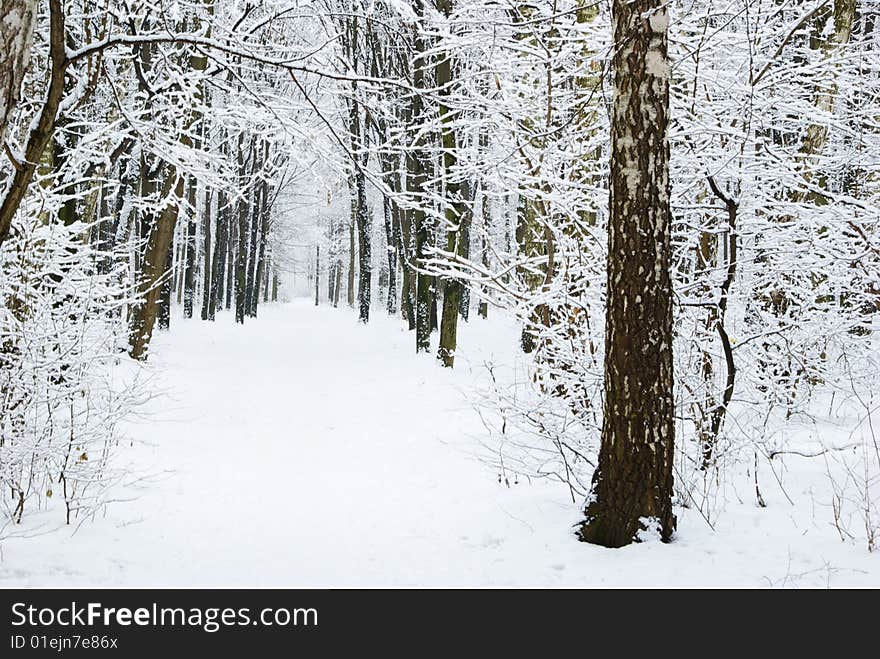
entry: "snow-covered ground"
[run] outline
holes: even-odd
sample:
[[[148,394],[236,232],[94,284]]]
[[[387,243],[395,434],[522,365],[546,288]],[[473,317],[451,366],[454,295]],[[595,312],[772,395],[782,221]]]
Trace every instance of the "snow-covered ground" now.
[[[49,528],[58,518],[57,511],[32,515],[1,542],[0,586],[753,586],[880,586],[880,551],[870,555],[862,544],[842,542],[827,518],[790,505],[768,485],[768,507],[760,510],[749,501],[729,505],[711,529],[696,510],[681,510],[675,543],[648,542],[613,551],[577,542],[572,532],[580,514],[565,488],[547,481],[500,485],[495,471],[474,457],[483,428],[470,400],[483,375],[483,359],[515,354],[516,330],[502,321],[473,321],[461,329],[461,355],[454,373],[437,367],[432,356],[413,354],[413,336],[376,309],[370,326],[359,326],[347,309],[314,308],[305,300],[260,308],[260,318],[243,328],[233,324],[227,313],[215,324],[177,319],[171,332],[157,336],[151,367],[161,394],[147,404],[144,417],[126,428],[135,445],[125,450],[142,482],[119,493],[132,499],[111,504],[104,516],[77,527]]]

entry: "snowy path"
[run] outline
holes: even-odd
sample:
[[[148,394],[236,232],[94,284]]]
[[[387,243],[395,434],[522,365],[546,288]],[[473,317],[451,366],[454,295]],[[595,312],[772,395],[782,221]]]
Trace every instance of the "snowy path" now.
[[[494,585],[762,585],[880,584],[878,557],[839,542],[825,530],[808,546],[799,541],[807,531],[788,519],[786,509],[759,517],[752,508],[729,515],[730,534],[712,533],[696,513],[683,517],[678,541],[669,547],[650,543],[615,552],[576,543],[570,531],[579,513],[562,488],[546,483],[502,488],[491,470],[469,455],[482,426],[465,397],[475,378],[464,359],[454,374],[437,368],[430,357],[412,355],[412,336],[380,315],[370,327],[358,327],[349,311],[312,307],[303,301],[261,309],[260,319],[241,329],[223,319],[213,326],[197,321],[181,321],[157,342],[153,363],[166,393],[149,404],[150,418],[131,426],[130,435],[152,444],[131,450],[143,470],[165,473],[133,501],[112,505],[106,517],[85,525],[71,538],[67,529],[31,538],[11,538],[3,541],[0,585],[269,586]],[[474,359],[513,341],[510,329],[476,322],[463,333]]]

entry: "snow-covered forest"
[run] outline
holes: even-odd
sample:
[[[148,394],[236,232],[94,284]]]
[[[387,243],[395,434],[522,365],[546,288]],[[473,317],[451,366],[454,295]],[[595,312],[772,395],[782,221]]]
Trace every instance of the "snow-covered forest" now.
[[[102,585],[879,586],[880,567],[880,0],[0,0],[0,585]]]

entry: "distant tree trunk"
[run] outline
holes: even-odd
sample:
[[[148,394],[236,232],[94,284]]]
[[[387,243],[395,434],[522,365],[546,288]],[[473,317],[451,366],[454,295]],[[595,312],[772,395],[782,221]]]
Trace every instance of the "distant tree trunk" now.
[[[329,221],[328,234],[327,232],[328,242],[328,246],[326,258],[327,262],[327,296],[328,304],[332,304],[334,295],[335,277],[335,257],[334,257],[336,233],[336,221],[332,216]]]
[[[228,210],[227,206],[228,200],[224,192],[218,191],[216,220],[216,241],[214,253],[211,282],[212,291],[211,296],[210,317],[214,319],[217,311],[223,308],[226,266],[226,260],[228,249],[229,233]]]
[[[264,208],[267,203],[267,189],[263,181],[254,184],[253,201],[250,207],[249,242],[245,290],[245,315],[255,318],[257,304],[258,286],[257,275],[259,252],[259,243],[262,225]],[[253,153],[252,180],[256,180],[256,175],[268,158],[268,143],[264,142],[262,153],[262,162],[258,163],[257,158],[258,149],[254,148]]]
[[[196,223],[195,219],[196,195],[196,179],[190,178],[188,185],[188,209],[185,227],[185,242],[184,246],[185,254],[184,288],[183,295],[184,316],[191,319],[193,315],[195,292],[195,278],[198,247],[196,243]]]
[[[235,287],[235,319],[237,323],[244,324],[246,312],[246,281],[248,238],[248,221],[249,217],[248,208],[248,199],[244,198],[238,201],[238,240],[236,256],[234,281]]]
[[[173,279],[171,276],[171,270],[169,270],[164,278],[160,288],[159,308],[157,314],[158,325],[159,329],[166,330],[170,328]],[[168,246],[167,259],[167,263],[170,264],[173,258],[173,244]]]
[[[356,175],[357,187],[357,206],[356,221],[358,233],[358,318],[361,323],[368,323],[371,301],[372,267],[372,253],[371,249],[372,223],[367,202],[365,173],[360,166]],[[363,166],[367,165],[364,161]]]
[[[226,268],[225,277],[226,281],[225,288],[225,298],[224,305],[226,309],[231,309],[232,305],[232,297],[234,290],[235,267],[238,241],[238,220],[234,213],[238,208],[238,200],[234,206],[230,205],[227,215],[226,225],[227,227],[227,241]]]
[[[349,104],[349,130],[353,156],[355,160],[354,168],[349,178],[351,209],[350,240],[350,257],[348,277],[348,305],[354,306],[356,297],[358,302],[358,312],[359,322],[368,323],[371,298],[372,260],[371,246],[372,223],[367,201],[365,169],[368,163],[368,144],[366,128],[362,124],[360,104],[356,97],[356,86],[353,82],[353,98]],[[355,266],[357,262],[357,288],[355,292]],[[357,259],[354,255],[357,247]]]
[[[212,197],[210,189],[205,190],[203,217],[204,254],[203,269],[203,296],[201,310],[201,316],[202,320],[214,320],[214,309],[212,308],[213,294],[212,288],[213,282],[212,238],[211,221],[211,209]]]
[[[269,200],[269,189],[267,181],[263,181],[262,185],[263,189],[263,199],[260,211],[259,248],[257,256],[257,263],[254,286],[251,315],[256,318],[259,301],[261,288],[263,288],[264,280],[267,279],[267,246],[269,226],[271,211]]]
[[[316,245],[315,273],[315,306],[319,306],[319,287],[320,279],[319,281],[320,263],[320,245]]]
[[[416,329],[416,278],[412,269],[412,263],[415,258],[413,222],[413,211],[395,206],[399,225],[398,238],[398,251],[401,268],[401,311],[408,324],[408,328],[411,332]],[[403,184],[398,178],[398,186]],[[406,162],[409,163],[409,155]]]
[[[264,277],[263,300],[264,304],[270,302],[270,280],[269,273],[274,271],[274,263],[270,252],[267,257],[265,266],[266,270],[266,273]]]
[[[347,275],[347,302],[350,307],[354,307],[355,297],[356,244],[356,223],[355,216],[357,212],[357,206],[356,191],[351,194],[352,200],[351,215],[349,225],[349,261]]]
[[[328,277],[327,281],[328,291],[328,303],[332,305],[333,304],[335,284],[336,279],[335,276],[335,266],[332,262],[328,264]],[[328,262],[330,258],[328,255]]]
[[[430,333],[437,331],[439,327],[438,302],[439,292],[440,288],[439,283],[439,277],[432,276],[428,278],[429,314],[429,329]]]
[[[471,235],[471,227],[473,220],[473,215],[474,205],[476,200],[475,195],[476,188],[471,182],[467,181],[462,184],[462,194],[465,200],[465,204],[464,213],[461,219],[460,224],[459,254],[465,259],[470,259]],[[460,282],[461,290],[461,296],[459,308],[459,314],[462,320],[468,322],[471,302],[471,291],[470,287],[465,281]]]
[[[485,187],[481,185],[481,192],[482,198],[481,202],[482,230],[480,236],[480,255],[481,265],[488,270],[489,266],[489,231],[491,227],[491,208],[489,196],[486,193]],[[485,299],[481,299],[478,306],[478,315],[485,319],[488,317],[488,303]]]
[[[521,193],[516,213],[516,225],[515,236],[518,252],[528,259],[537,259],[541,257],[547,257],[547,241],[543,239],[545,225],[541,221],[536,202],[525,195]],[[541,323],[541,310],[540,306],[532,310],[528,321],[522,329],[520,343],[523,352],[530,353],[537,348],[537,333],[538,327]],[[521,268],[518,273],[522,281],[532,293],[538,291],[546,278],[546,273],[542,273],[534,268]]]
[[[248,233],[250,214],[250,205],[253,201],[253,189],[238,201],[238,241],[235,265],[235,318],[237,323],[244,323],[246,311],[246,279],[248,240]],[[240,136],[238,161],[239,167],[239,180],[244,184],[246,180],[246,171],[244,149],[244,140]],[[251,157],[255,157],[255,151],[252,144],[250,151]]]
[[[413,235],[414,260],[417,267],[423,266],[430,240],[430,227],[422,204],[426,203],[425,188],[427,181],[426,167],[428,158],[424,146],[424,138],[416,127],[422,126],[425,120],[421,93],[412,93],[408,113],[408,119],[416,134],[415,143],[406,151],[407,179],[408,192],[414,197],[417,204],[416,208],[409,210]],[[426,352],[430,350],[432,291],[432,277],[423,271],[418,271],[415,275],[414,314],[415,318],[416,352]],[[414,0],[417,22],[414,26],[413,87],[417,90],[428,89],[428,83],[426,79],[426,54],[428,46],[421,23],[424,16],[424,6],[422,0]]]
[[[394,234],[394,225],[392,205],[390,198],[387,195],[383,197],[383,210],[386,241],[386,255],[388,266],[388,280],[386,302],[386,310],[388,314],[392,316],[397,313],[397,281],[396,277],[397,263],[397,240]]]
[[[68,159],[75,151],[82,128],[70,126],[71,121],[62,114],[56,120],[52,146],[52,167],[56,172],[63,169]],[[65,226],[70,226],[80,218],[77,212],[79,203],[77,192],[78,186],[74,181],[61,186],[60,191],[68,196],[58,211],[58,217]],[[65,95],[72,93],[74,89],[74,84],[68,76],[65,85]]]
[[[178,225],[174,241],[174,248],[169,258],[169,269],[171,272],[171,296],[176,295],[176,301],[178,305],[182,305],[183,301],[184,280],[185,268],[181,265],[185,262],[186,254],[186,238],[187,226],[185,225]]]
[[[261,186],[257,186],[253,194],[253,202],[250,208],[249,229],[249,236],[247,258],[245,290],[245,316],[255,317],[256,313],[257,279],[258,258],[260,249],[259,244],[263,197]]]
[[[672,296],[670,272],[671,230],[668,135],[670,68],[667,51],[668,14],[665,0],[612,0],[614,51],[612,62],[614,81],[611,120],[610,211],[608,234],[607,299],[604,416],[599,458],[584,522],[579,532],[582,540],[615,548],[634,542],[642,529],[656,532],[665,541],[673,535],[676,521],[672,510],[674,421],[672,338]]]

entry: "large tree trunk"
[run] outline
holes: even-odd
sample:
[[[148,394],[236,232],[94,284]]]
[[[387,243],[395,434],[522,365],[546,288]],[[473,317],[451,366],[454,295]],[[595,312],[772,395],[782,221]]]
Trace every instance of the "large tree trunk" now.
[[[461,254],[467,212],[462,187],[454,170],[457,164],[458,137],[453,126],[454,115],[448,101],[451,92],[452,80],[452,64],[451,53],[447,52],[440,55],[440,59],[435,68],[436,84],[440,91],[439,112],[440,116],[444,187],[446,198],[445,218],[446,222],[446,251],[455,254]],[[457,340],[457,328],[462,296],[462,282],[455,278],[442,278],[443,294],[442,320],[440,328],[438,359],[444,367],[453,367]],[[448,19],[452,12],[452,0],[436,0],[437,9]]]
[[[668,14],[664,0],[614,0],[612,7],[615,48],[612,65],[615,84],[611,122],[611,190],[608,247],[604,418],[598,467],[594,473],[592,495],[580,533],[582,540],[614,548],[634,542],[641,530],[652,531],[667,541],[674,532],[676,519],[672,512],[674,419],[672,340],[672,295],[670,273],[670,199],[668,134],[670,69],[667,52]]]
[[[146,359],[148,347],[157,318],[161,327],[167,327],[170,322],[171,292],[171,282],[169,269],[173,256],[173,240],[186,183],[184,174],[174,166],[166,163],[165,168],[167,174],[160,197],[167,205],[144,227],[148,234],[139,284],[142,298],[132,310],[130,326],[130,355],[136,359]],[[161,164],[153,168],[148,167],[150,160],[142,156],[142,182],[146,190],[152,192],[156,187],[153,179],[158,176],[162,168]],[[137,51],[143,71],[150,71],[152,60],[151,45],[143,44]],[[204,71],[207,61],[205,57],[191,57],[189,61],[192,68],[197,71]],[[187,122],[188,129],[202,120],[197,102]],[[188,132],[184,130],[179,139],[181,145],[188,149],[195,146]]]
[[[56,119],[64,92],[64,84],[65,72],[68,64],[65,45],[66,37],[65,18],[61,0],[49,0],[50,24],[50,77],[46,96],[35,124],[28,136],[23,161],[16,163],[15,172],[10,183],[3,190],[4,195],[0,203],[0,246],[4,242],[9,232],[12,221],[27,191],[43,153],[53,136]],[[10,92],[8,87],[2,93],[8,96]],[[15,80],[7,80],[6,83],[11,85]],[[2,5],[6,8],[6,0]]]
[[[839,48],[847,44],[851,38],[856,11],[856,0],[835,0],[833,7],[833,30],[827,40],[823,39],[825,16],[818,22],[815,38],[820,43],[825,59],[830,60],[837,55]],[[827,141],[829,123],[823,120],[809,125],[799,155],[802,160],[807,160],[821,152]],[[833,75],[827,80],[816,82],[816,101],[817,117],[833,114],[838,94],[837,79]],[[809,181],[811,177],[808,169],[804,176]]]
[[[133,359],[146,360],[147,351],[160,307],[160,298],[170,275],[167,268],[178,214],[180,199],[184,193],[184,178],[172,171],[165,180],[168,189],[176,179],[174,196],[150,225],[146,251],[141,268],[142,275],[140,285],[140,291],[143,298],[132,310],[130,326],[130,354]],[[167,189],[163,193],[162,198],[167,197]]]
[[[37,4],[36,0],[3,0],[0,10],[0,51],[3,55],[0,59],[0,148],[5,143],[6,135],[15,108],[18,102],[22,81],[29,64],[33,32],[33,25]]]

